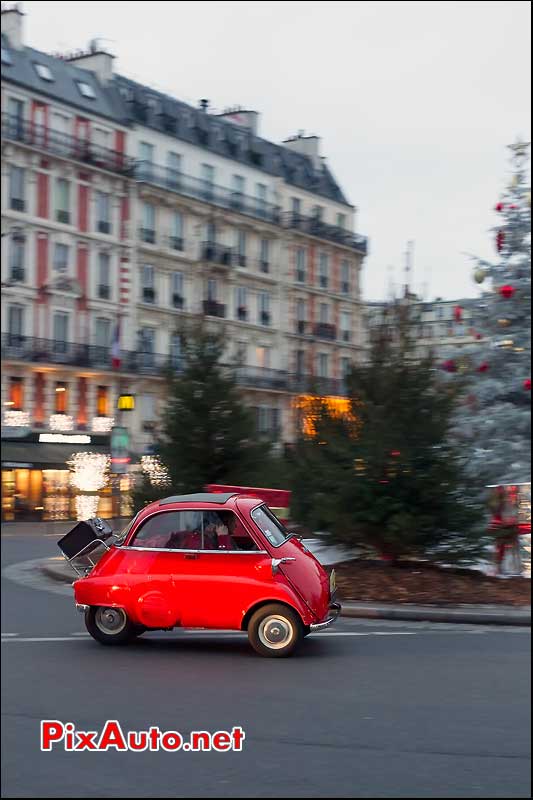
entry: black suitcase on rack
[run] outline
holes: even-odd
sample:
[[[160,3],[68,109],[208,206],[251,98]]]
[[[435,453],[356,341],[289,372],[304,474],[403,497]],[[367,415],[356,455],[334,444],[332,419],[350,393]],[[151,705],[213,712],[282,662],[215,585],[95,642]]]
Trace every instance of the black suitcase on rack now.
[[[66,558],[70,560],[79,555],[87,555],[98,547],[104,541],[112,536],[113,532],[109,524],[101,518],[96,517],[94,518],[80,522],[70,531],[57,542],[58,546]]]

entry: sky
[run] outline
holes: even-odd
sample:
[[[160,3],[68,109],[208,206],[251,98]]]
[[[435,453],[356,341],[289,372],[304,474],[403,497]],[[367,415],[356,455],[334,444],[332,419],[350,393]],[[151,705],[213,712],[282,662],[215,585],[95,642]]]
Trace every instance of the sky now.
[[[84,47],[96,36],[116,55],[115,71],[194,104],[205,97],[216,110],[238,105],[260,112],[260,135],[277,143],[300,131],[321,136],[321,150],[349,201],[357,207],[356,230],[370,238],[370,253],[364,264],[363,288],[365,300],[385,298],[391,284],[403,285],[406,243],[413,241],[412,288],[428,299],[476,296],[469,253],[490,259],[496,257],[491,229],[497,219],[493,208],[509,179],[508,144],[520,138],[530,141],[531,7],[529,1],[444,2],[280,0],[193,2],[49,2],[24,2],[26,43],[41,50],[65,52]]]

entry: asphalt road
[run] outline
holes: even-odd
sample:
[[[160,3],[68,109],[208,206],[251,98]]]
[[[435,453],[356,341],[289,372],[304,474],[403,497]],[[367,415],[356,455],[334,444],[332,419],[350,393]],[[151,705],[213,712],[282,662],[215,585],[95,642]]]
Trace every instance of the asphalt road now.
[[[262,659],[253,653],[243,635],[183,632],[149,634],[125,649],[104,648],[85,636],[82,618],[73,608],[68,587],[50,584],[19,563],[54,554],[54,537],[8,535],[2,537],[3,568],[2,591],[2,796],[7,797],[501,797],[530,797],[530,637],[527,630],[341,620],[332,631],[308,638],[297,656],[284,660]],[[68,753],[59,744],[49,754],[39,751],[39,729],[41,718],[73,722],[79,731],[101,730],[107,719],[117,719],[125,731],[158,726],[162,731],[229,730],[240,724],[246,733],[242,752],[210,752]]]

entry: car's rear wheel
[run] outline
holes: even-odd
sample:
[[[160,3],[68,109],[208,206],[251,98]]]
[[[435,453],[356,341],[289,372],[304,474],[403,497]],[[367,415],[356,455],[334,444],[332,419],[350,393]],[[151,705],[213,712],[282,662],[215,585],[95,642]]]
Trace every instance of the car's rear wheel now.
[[[137,627],[129,619],[125,611],[120,608],[100,606],[95,606],[88,609],[85,614],[85,622],[87,630],[94,639],[103,644],[110,645],[119,645],[128,644],[137,634]]]
[[[303,626],[300,618],[296,612],[280,604],[271,604],[261,608],[252,615],[248,627],[248,637],[251,645],[260,655],[268,657],[285,657],[291,655],[303,638]]]

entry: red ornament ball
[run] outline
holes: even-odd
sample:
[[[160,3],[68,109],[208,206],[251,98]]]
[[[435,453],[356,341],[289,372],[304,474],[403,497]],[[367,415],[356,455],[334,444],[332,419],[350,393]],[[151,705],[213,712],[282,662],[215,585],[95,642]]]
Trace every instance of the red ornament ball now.
[[[528,378],[524,380],[523,386],[526,391],[531,391],[532,385],[531,378]]]
[[[515,293],[516,290],[514,286],[508,284],[501,287],[499,291],[501,296],[505,299],[511,299]]]
[[[487,362],[483,362],[478,368],[478,372],[482,373],[486,373],[489,369],[489,365]]]
[[[446,361],[442,364],[442,369],[448,372],[453,373],[457,371],[457,365],[455,361],[451,359]]]
[[[498,212],[502,212],[504,208],[504,204],[502,202],[498,202],[495,207],[495,210]]]
[[[498,252],[501,252],[503,248],[505,241],[505,235],[504,231],[498,231],[496,238],[496,248]]]
[[[477,333],[475,337],[477,341],[478,341],[482,340],[483,336],[481,333]]]
[[[454,317],[456,322],[461,322],[463,318],[463,308],[460,306],[456,306],[454,310]]]

